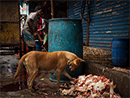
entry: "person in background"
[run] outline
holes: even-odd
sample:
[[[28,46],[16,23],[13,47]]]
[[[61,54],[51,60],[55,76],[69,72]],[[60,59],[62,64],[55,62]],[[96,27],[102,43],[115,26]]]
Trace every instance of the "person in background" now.
[[[22,19],[26,18],[26,15],[20,17],[20,21],[21,23]]]
[[[43,49],[44,47],[47,52],[48,50],[48,21],[42,17],[45,17],[44,16],[43,14],[41,18],[41,16],[38,17],[38,22],[37,26],[38,28],[38,32],[41,37],[43,40]],[[38,48],[38,51],[42,50],[40,49],[42,48]],[[41,47],[40,44],[39,47]]]
[[[35,40],[38,40],[38,44],[43,45],[43,41],[40,35],[39,35],[37,30],[38,30],[37,26],[38,22],[38,20],[37,22],[38,17],[42,16],[43,12],[44,12],[41,6],[39,5],[35,7],[35,12],[31,12],[28,16],[28,17],[22,30],[23,38],[25,42],[28,47],[35,47],[36,43],[35,44]]]
[[[44,8],[43,10],[42,8],[39,4],[38,6],[36,6],[34,10],[36,12],[31,12],[28,16],[28,18],[27,18],[23,28],[22,30],[23,38],[25,42],[28,47],[28,51],[31,51],[32,48],[36,46],[36,52],[37,51],[41,51],[41,46],[43,46],[43,38],[44,37],[40,36],[41,35],[37,32],[41,30],[38,29],[38,26],[37,26],[39,22],[39,17],[42,17],[44,12]],[[28,77],[27,82],[28,84],[28,81],[29,77]],[[37,49],[38,46],[40,48]]]

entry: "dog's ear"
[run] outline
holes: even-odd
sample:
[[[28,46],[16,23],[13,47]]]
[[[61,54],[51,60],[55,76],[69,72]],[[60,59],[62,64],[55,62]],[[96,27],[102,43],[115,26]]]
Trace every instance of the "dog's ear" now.
[[[80,58],[78,59],[82,62],[84,62],[86,61]]]
[[[84,62],[86,61],[80,58],[76,58],[78,59],[75,59],[73,63],[76,65],[80,65],[80,62]]]
[[[79,59],[75,59],[73,62],[74,64],[79,66],[80,64],[80,60]]]

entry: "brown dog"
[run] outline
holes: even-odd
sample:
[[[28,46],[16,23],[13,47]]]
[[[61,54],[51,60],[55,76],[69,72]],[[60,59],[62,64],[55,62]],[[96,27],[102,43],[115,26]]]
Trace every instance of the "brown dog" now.
[[[61,73],[62,73],[70,79],[72,79],[72,78],[65,70],[66,66],[69,65],[70,70],[73,71],[80,65],[80,62],[84,62],[84,60],[78,57],[73,53],[65,51],[59,51],[48,53],[48,52],[32,51],[30,52],[26,53],[28,54],[23,55],[19,62],[17,70],[15,74],[14,78],[18,78],[17,77],[22,69],[23,64],[24,64],[29,75],[30,79],[29,78],[28,88],[29,90],[33,90],[32,87],[33,82],[36,77],[38,73],[38,69],[40,68],[40,69],[49,71],[50,70],[55,69],[57,73],[57,84],[59,84],[60,78]]]

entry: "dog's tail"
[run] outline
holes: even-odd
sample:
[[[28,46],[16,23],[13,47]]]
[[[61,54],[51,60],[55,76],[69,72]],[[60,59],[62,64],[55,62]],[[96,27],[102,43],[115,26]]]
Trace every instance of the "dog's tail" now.
[[[14,78],[18,78],[17,77],[20,73],[22,69],[23,65],[23,62],[30,52],[26,54],[22,56],[22,57],[19,62],[17,70],[14,76]]]

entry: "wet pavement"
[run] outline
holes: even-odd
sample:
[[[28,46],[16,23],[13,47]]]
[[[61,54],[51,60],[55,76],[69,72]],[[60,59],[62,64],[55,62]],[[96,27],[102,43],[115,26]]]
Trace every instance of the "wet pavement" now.
[[[0,98],[67,98],[70,96],[62,96],[59,91],[58,89],[59,89],[56,83],[57,82],[50,81],[49,78],[50,73],[48,72],[44,72],[44,71],[40,74],[39,74],[35,80],[34,87],[38,90],[35,93],[31,94],[27,88],[27,73],[26,75],[25,71],[22,71],[20,76],[19,76],[17,80],[16,81],[13,77],[14,75],[13,73],[8,71],[8,67],[7,67],[9,63],[12,63],[12,60],[10,60],[15,58],[15,56],[13,55],[11,56],[3,56],[1,57],[0,55],[0,66],[4,66],[4,70],[0,67],[1,72],[0,75]],[[62,82],[61,84],[63,84]],[[6,62],[7,61],[9,62]]]

